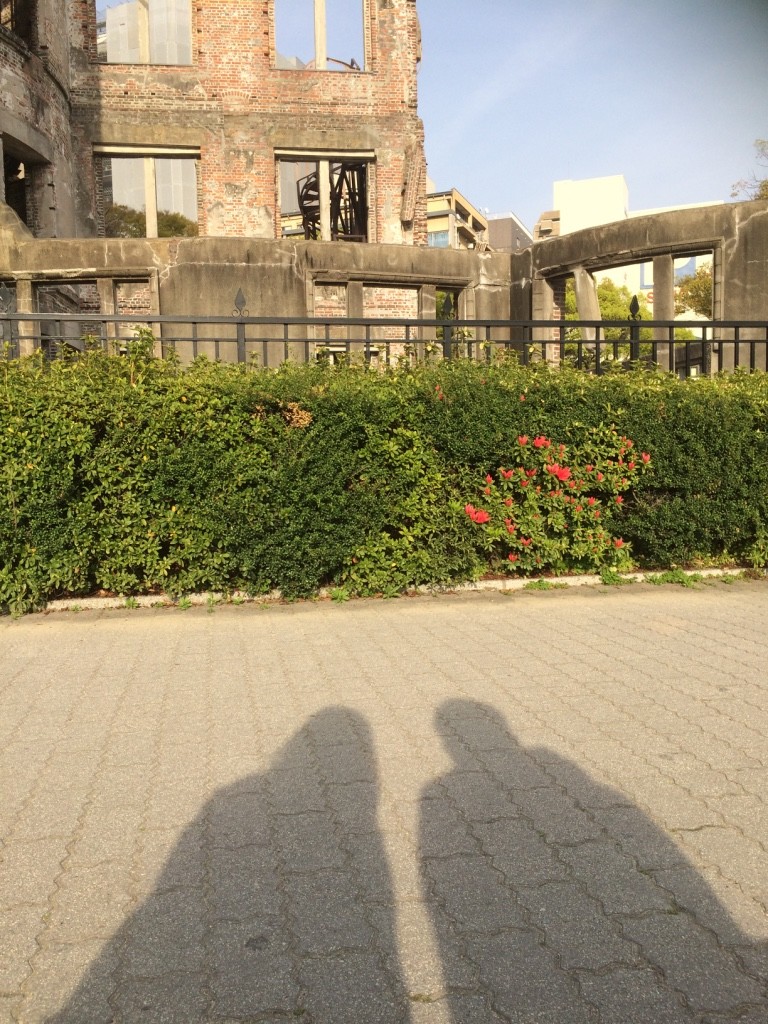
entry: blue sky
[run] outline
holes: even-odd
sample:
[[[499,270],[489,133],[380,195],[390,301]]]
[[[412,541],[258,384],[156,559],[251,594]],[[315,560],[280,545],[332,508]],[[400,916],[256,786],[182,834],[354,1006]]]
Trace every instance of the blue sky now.
[[[768,0],[417,0],[423,39],[423,57],[419,75],[419,107],[425,124],[428,172],[439,190],[457,186],[476,206],[498,213],[513,210],[530,229],[542,211],[552,208],[552,181],[625,174],[631,210],[729,198],[732,183],[756,170],[753,139],[768,138]]]

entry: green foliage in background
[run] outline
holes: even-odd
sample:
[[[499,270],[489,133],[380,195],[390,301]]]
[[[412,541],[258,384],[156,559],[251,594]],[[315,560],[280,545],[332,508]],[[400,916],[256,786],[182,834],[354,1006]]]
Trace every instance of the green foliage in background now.
[[[64,594],[167,592],[178,596],[195,590],[283,591],[289,597],[308,595],[327,584],[344,593],[393,594],[416,585],[446,585],[478,577],[494,568],[481,531],[464,511],[484,477],[516,464],[520,435],[551,437],[577,453],[586,433],[613,427],[652,460],[601,522],[610,537],[621,537],[640,565],[662,568],[730,558],[764,566],[768,553],[768,377],[761,373],[682,382],[668,375],[639,371],[593,377],[571,369],[524,368],[509,358],[487,365],[462,361],[381,370],[314,365],[265,370],[198,361],[189,367],[150,358],[152,338],[139,337],[122,357],[96,351],[48,364],[39,357],[0,363],[0,609],[21,612]]]

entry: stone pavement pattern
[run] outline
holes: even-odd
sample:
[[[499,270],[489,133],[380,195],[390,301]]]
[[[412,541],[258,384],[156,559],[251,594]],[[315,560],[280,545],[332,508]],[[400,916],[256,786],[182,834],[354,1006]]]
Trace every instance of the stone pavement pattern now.
[[[268,607],[70,613],[0,621],[0,837],[0,1021],[59,1024],[248,1024],[253,1022],[467,1024],[474,1022],[652,1024],[768,1021],[768,685],[765,672],[768,585],[741,582],[690,590],[649,586]]]

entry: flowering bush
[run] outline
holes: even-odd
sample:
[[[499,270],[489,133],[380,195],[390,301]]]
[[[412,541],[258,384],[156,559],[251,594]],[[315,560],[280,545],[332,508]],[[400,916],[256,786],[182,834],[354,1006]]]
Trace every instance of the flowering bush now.
[[[612,428],[602,427],[585,431],[582,441],[571,450],[545,436],[518,436],[510,468],[500,467],[495,476],[488,472],[480,489],[482,508],[468,502],[464,513],[484,531],[493,566],[523,573],[540,570],[571,571],[598,571],[607,567],[619,569],[631,566],[630,546],[610,531],[609,522],[622,509],[624,493],[651,459],[648,453],[635,454],[633,442]]]

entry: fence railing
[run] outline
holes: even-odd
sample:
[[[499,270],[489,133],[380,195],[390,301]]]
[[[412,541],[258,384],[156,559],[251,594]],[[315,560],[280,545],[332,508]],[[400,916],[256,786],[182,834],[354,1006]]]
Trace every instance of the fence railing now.
[[[157,357],[174,353],[184,364],[205,355],[209,359],[274,367],[286,361],[346,360],[386,366],[405,359],[462,358],[490,361],[504,353],[514,353],[523,364],[545,361],[553,365],[565,364],[599,374],[613,368],[639,364],[669,370],[686,377],[736,369],[768,370],[768,321],[628,321],[456,320],[377,318],[194,317],[169,314],[119,316],[96,313],[13,313],[0,313],[0,342],[5,359],[41,350],[48,359],[85,350],[89,345],[124,353],[142,329],[151,332]]]

